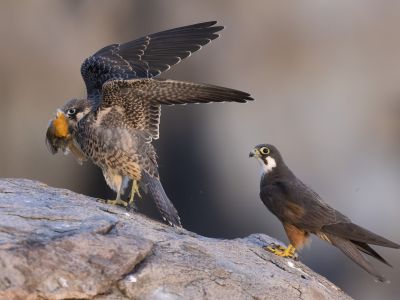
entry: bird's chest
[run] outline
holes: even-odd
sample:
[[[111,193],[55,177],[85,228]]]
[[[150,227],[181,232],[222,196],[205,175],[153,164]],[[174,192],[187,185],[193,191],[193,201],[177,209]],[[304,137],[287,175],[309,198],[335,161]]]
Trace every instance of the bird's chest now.
[[[77,132],[76,135],[76,139],[79,145],[83,152],[87,157],[91,158],[93,162],[97,163],[102,157],[103,144],[101,140],[98,136],[98,131],[101,130],[102,126],[96,123],[96,117],[93,115],[91,115],[86,118],[81,120],[78,124]]]
[[[274,188],[269,187],[265,187],[261,190],[260,197],[265,206],[274,214],[279,218],[284,214],[285,210],[285,206],[284,199],[281,198],[274,190]]]

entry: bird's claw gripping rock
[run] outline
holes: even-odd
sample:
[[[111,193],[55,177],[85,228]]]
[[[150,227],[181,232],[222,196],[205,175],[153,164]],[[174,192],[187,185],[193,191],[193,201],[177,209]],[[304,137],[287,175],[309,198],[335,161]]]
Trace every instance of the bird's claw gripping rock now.
[[[126,207],[128,206],[128,203],[125,201],[120,199],[110,200],[105,200],[99,199],[99,203],[100,202],[107,204],[114,205],[118,205]]]
[[[276,244],[273,243],[269,245],[262,248],[278,256],[283,257],[292,258],[296,259],[297,257],[296,253],[295,252],[295,248],[291,245],[290,245],[287,247],[286,247]]]

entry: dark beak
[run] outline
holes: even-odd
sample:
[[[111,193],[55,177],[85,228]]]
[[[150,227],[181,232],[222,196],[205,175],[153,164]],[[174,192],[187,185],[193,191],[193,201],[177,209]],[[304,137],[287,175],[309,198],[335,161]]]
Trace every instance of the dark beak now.
[[[249,158],[256,156],[255,155],[255,153],[253,151],[249,153]]]

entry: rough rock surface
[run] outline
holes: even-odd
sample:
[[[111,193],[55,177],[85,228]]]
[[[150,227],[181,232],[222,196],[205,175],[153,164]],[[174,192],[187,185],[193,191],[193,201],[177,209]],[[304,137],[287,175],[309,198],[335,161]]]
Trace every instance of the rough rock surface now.
[[[243,239],[225,240],[208,238],[180,229],[173,228],[136,213],[128,213],[125,209],[100,203],[95,199],[61,189],[56,189],[35,181],[16,179],[2,179],[0,183],[0,299],[231,299],[350,299],[340,289],[299,262],[278,257],[263,250],[261,246],[276,241],[265,235],[255,234]]]

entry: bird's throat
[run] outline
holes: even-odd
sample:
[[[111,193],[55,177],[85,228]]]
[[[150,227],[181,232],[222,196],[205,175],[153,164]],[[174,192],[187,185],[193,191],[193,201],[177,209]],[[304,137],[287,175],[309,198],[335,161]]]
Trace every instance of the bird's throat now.
[[[261,174],[267,174],[271,173],[273,169],[277,166],[275,159],[270,156],[269,156],[265,158],[264,159],[260,158],[258,160],[260,164],[261,168]]]

